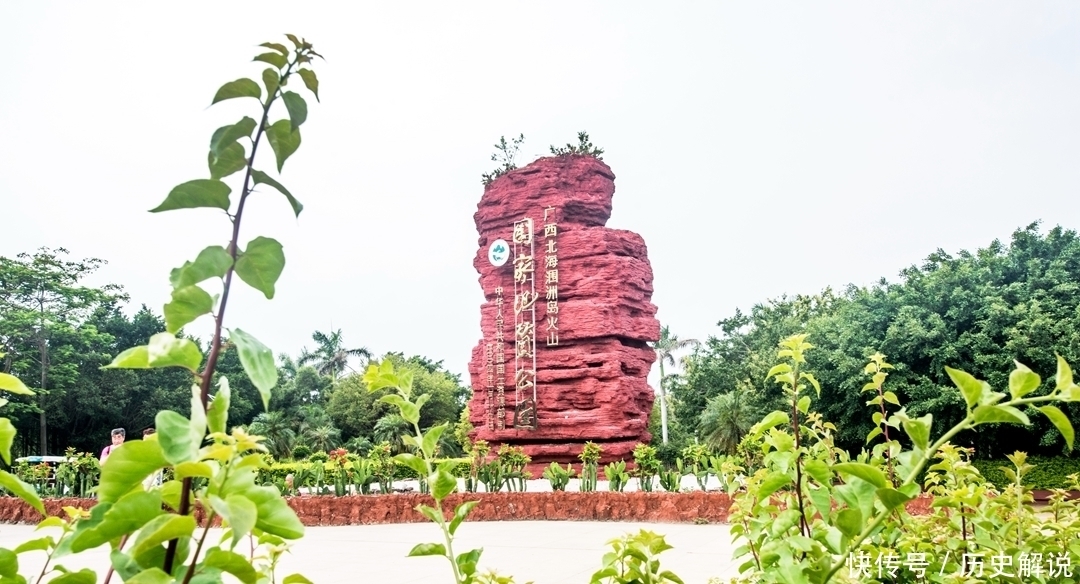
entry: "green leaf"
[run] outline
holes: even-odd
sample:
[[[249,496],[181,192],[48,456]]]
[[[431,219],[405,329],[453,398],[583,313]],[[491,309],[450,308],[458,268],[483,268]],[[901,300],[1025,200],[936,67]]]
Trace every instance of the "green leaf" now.
[[[120,368],[125,369],[145,369],[149,368],[148,360],[149,355],[147,346],[138,346],[126,350],[117,355],[110,364],[102,367],[102,369]]]
[[[258,514],[257,508],[254,502],[240,494],[230,494],[224,499],[213,495],[209,497],[212,508],[227,521],[232,530],[233,540],[232,546],[235,547],[255,526]]]
[[[176,464],[174,469],[176,478],[181,479],[191,477],[213,478],[215,469],[205,462],[191,461]]]
[[[252,174],[255,184],[266,184],[273,187],[286,197],[293,209],[297,218],[303,209],[303,205],[297,200],[293,196],[285,187],[265,173],[261,171],[253,169]]]
[[[841,532],[849,538],[854,538],[858,536],[862,527],[862,513],[857,509],[851,508],[847,508],[837,512],[835,525],[839,528]]]
[[[1009,390],[1013,399],[1019,399],[1037,389],[1041,382],[1040,376],[1033,372],[1027,366],[1015,361],[1016,367],[1010,374],[1009,379]]]
[[[174,582],[172,577],[159,568],[153,567],[140,572],[129,578],[124,580],[125,584],[170,584]]]
[[[158,441],[164,454],[165,459],[172,465],[193,461],[197,458],[198,451],[201,446],[201,436],[198,443],[192,439],[190,420],[176,412],[168,410],[159,411],[155,419],[155,425],[157,429]]]
[[[815,508],[822,517],[825,522],[829,522],[832,514],[832,500],[829,489],[824,488],[808,489],[807,494]]]
[[[884,473],[876,467],[863,463],[850,462],[833,465],[833,469],[839,473],[858,477],[866,481],[879,488],[885,488],[890,485]]]
[[[88,568],[85,568],[76,572],[67,572],[51,580],[49,584],[95,584],[97,577],[96,572]]]
[[[292,126],[293,131],[306,121],[307,113],[307,104],[300,95],[291,91],[282,93],[282,98],[286,106]]]
[[[276,122],[266,129],[266,136],[275,154],[277,163],[278,172],[280,173],[285,162],[299,147],[301,143],[301,136],[298,128],[293,128],[290,120],[283,119]]]
[[[446,556],[446,550],[444,544],[434,543],[423,543],[415,545],[407,555],[407,557],[425,556]]]
[[[991,405],[983,405],[976,408],[973,413],[975,423],[979,424],[984,423],[1017,423],[1029,426],[1030,422],[1028,416],[1013,406]]]
[[[907,418],[902,420],[902,426],[915,447],[920,450],[927,450],[929,443],[930,432],[932,425],[932,414],[926,414],[925,416],[915,419]]]
[[[457,529],[471,511],[479,502],[475,500],[473,501],[466,501],[461,503],[455,508],[453,517],[449,525],[449,534],[454,535]]]
[[[164,314],[167,332],[175,334],[184,326],[192,322],[202,315],[212,312],[213,306],[213,299],[208,293],[196,285],[173,290],[171,302],[164,305]]]
[[[1073,375],[1070,367],[1066,360],[1058,354],[1057,357],[1057,370],[1055,378],[1056,382],[1056,389],[1059,391],[1067,391],[1071,389],[1073,385]]]
[[[0,576],[7,578],[15,578],[18,574],[18,559],[16,553],[7,549],[0,548]]]
[[[298,38],[294,35],[286,33],[285,36],[294,44],[297,49],[302,48],[303,45]]]
[[[150,368],[157,368],[175,366],[184,367],[194,373],[198,373],[198,368],[202,361],[202,354],[197,345],[189,339],[178,339],[173,334],[165,332],[152,335],[147,348],[147,363]]]
[[[437,523],[441,523],[443,519],[440,511],[432,507],[421,504],[416,507],[417,511],[433,522]]]
[[[807,413],[811,404],[811,399],[808,395],[804,395],[798,399],[797,405],[798,411],[803,413]]]
[[[266,53],[256,56],[252,61],[261,61],[272,65],[280,69],[284,69],[288,63],[286,57],[278,53]]]
[[[1072,449],[1074,441],[1074,430],[1069,419],[1057,406],[1047,405],[1038,408],[1055,426],[1065,439],[1069,450]]]
[[[211,153],[216,157],[221,156],[225,149],[242,138],[250,138],[257,125],[256,121],[249,117],[245,116],[237,123],[220,127],[212,135],[210,146]]]
[[[781,488],[786,486],[792,482],[791,478],[785,474],[777,473],[772,473],[763,480],[756,493],[758,502],[761,502]]]
[[[816,394],[820,397],[821,390],[820,385],[818,381],[811,373],[800,373],[800,378],[804,379],[810,382],[816,391]]]
[[[792,371],[791,365],[785,363],[781,363],[773,366],[767,373],[766,378],[773,377],[781,374],[788,373]]]
[[[287,57],[291,52],[283,45],[277,43],[267,42],[263,42],[259,46],[272,49],[282,53],[282,55]]]
[[[430,459],[434,458],[435,452],[439,439],[448,427],[448,423],[444,423],[431,428],[423,435],[422,450],[426,458]]]
[[[7,418],[0,418],[0,456],[8,466],[11,464],[11,460],[10,451],[14,441],[17,432],[11,421]]]
[[[113,550],[110,555],[111,563],[117,573],[124,582],[130,582],[137,574],[143,570],[133,558],[127,554],[119,550]]]
[[[163,483],[159,490],[162,499],[165,504],[175,511],[179,511],[181,495],[183,488],[181,480],[170,480]]]
[[[227,211],[230,206],[229,196],[232,189],[222,181],[213,179],[197,179],[180,184],[172,189],[163,203],[149,211],[153,213],[182,209],[205,208],[219,208]]]
[[[225,148],[221,155],[216,157],[213,153],[208,153],[208,167],[212,179],[220,179],[231,175],[245,168],[247,164],[246,152],[244,147],[240,144],[234,142]]]
[[[183,515],[163,514],[153,519],[140,531],[130,552],[133,557],[138,557],[153,548],[173,539],[190,537],[196,528],[195,518],[190,515]]]
[[[304,532],[303,525],[275,487],[264,486],[251,488],[245,491],[244,495],[255,503],[258,510],[258,518],[256,524],[256,528],[285,539],[297,539],[302,537]]]
[[[897,397],[894,392],[890,391],[885,391],[883,394],[883,398],[885,401],[898,406],[901,405]]]
[[[34,395],[34,392],[25,386],[19,379],[12,375],[5,373],[0,373],[0,389],[11,393],[25,395]]]
[[[78,522],[71,544],[71,551],[76,553],[95,548],[137,530],[162,513],[160,495],[152,492],[134,491],[121,498],[115,503],[102,503],[92,508],[95,513],[101,507],[105,508],[100,521],[86,529],[79,529],[84,525],[83,521]]]
[[[868,434],[866,438],[866,443],[868,443],[874,439],[874,438],[883,433],[881,427],[874,427]]]
[[[230,335],[230,340],[236,344],[241,363],[246,373],[259,392],[263,401],[264,407],[267,411],[272,389],[277,384],[278,374],[272,351],[252,336],[239,329],[234,329]]]
[[[283,579],[282,584],[313,584],[309,579],[300,574],[296,573],[287,576]]]
[[[168,465],[161,446],[160,440],[139,440],[126,442],[112,451],[102,467],[98,495],[99,500],[103,502],[115,502],[135,488],[141,486],[141,482],[152,473]],[[158,434],[162,433],[159,427]]]
[[[875,491],[878,497],[888,511],[890,511],[903,505],[913,498],[908,495],[892,488],[882,488]]]
[[[250,79],[242,78],[225,84],[219,88],[212,101],[212,105],[224,100],[243,97],[252,97],[257,99],[261,99],[261,90],[257,83]]]
[[[242,555],[229,551],[215,548],[208,551],[203,562],[205,566],[214,567],[231,574],[245,584],[255,584],[258,578],[257,574],[250,561]],[[234,526],[233,532],[238,531]],[[252,503],[252,510],[254,513],[254,507]]]
[[[285,263],[285,259],[281,244],[273,239],[260,236],[251,241],[244,252],[238,256],[235,267],[236,274],[247,284],[263,293],[267,299],[272,299],[275,292],[275,284],[283,270]]]
[[[35,489],[14,475],[5,471],[0,470],[0,487],[2,487],[15,496],[29,504],[40,513],[44,516],[46,513],[45,509]]]
[[[30,551],[46,551],[55,546],[55,540],[50,536],[49,536],[26,541],[17,546],[13,551],[17,554],[24,553]]]
[[[979,403],[980,398],[985,388],[984,383],[980,381],[973,376],[963,371],[955,369],[949,367],[945,367],[947,373],[956,386],[959,388],[967,404],[969,410]]]
[[[223,374],[219,379],[219,389],[217,393],[211,400],[207,412],[207,421],[209,429],[211,433],[222,433],[227,431],[228,414],[231,398],[231,392],[228,380]]]
[[[819,483],[823,485],[831,485],[833,474],[828,464],[820,460],[808,460],[804,465],[804,470]]]
[[[278,71],[272,68],[268,68],[263,71],[262,75],[263,83],[267,90],[267,95],[274,95],[280,87],[280,76]]]
[[[207,427],[206,411],[202,403],[201,394],[201,386],[194,384],[191,387],[191,398],[189,432],[192,440],[196,445],[196,452],[201,446],[205,438]]]
[[[428,470],[424,460],[417,456],[410,453],[401,453],[393,457],[394,461],[415,471],[418,476],[422,477],[428,475]]]
[[[435,471],[435,480],[431,483],[432,496],[438,501],[442,500],[456,489],[458,485],[457,480],[452,474],[441,469]]]
[[[408,422],[413,425],[419,424],[419,409],[416,404],[408,401],[398,394],[388,394],[379,398],[379,401],[395,406],[399,411],[402,417]]]
[[[773,427],[780,424],[788,424],[790,419],[786,413],[781,411],[772,411],[761,421],[754,425],[754,431],[756,435],[760,435],[764,432]]]
[[[233,264],[233,259],[223,246],[210,246],[201,251],[194,262],[185,262],[183,266],[172,270],[170,276],[170,282],[174,289],[181,288],[199,283],[211,278],[221,278],[225,276],[228,270]]]
[[[318,89],[319,83],[316,75],[313,70],[303,68],[296,71],[298,72],[308,90],[312,92],[319,102]]]

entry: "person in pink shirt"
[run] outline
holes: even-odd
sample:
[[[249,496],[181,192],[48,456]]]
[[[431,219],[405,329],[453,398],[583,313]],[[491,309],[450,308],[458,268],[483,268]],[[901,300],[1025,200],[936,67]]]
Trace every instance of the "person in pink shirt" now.
[[[111,444],[105,447],[102,451],[100,457],[100,463],[103,465],[110,454],[113,450],[125,441],[126,435],[124,428],[116,428],[111,431]]]

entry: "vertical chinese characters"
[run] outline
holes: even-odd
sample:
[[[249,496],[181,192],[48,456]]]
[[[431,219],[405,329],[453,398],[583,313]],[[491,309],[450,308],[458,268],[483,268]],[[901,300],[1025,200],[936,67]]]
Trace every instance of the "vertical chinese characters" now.
[[[558,231],[556,211],[552,206],[544,209],[544,238],[546,246],[546,252],[544,260],[546,299],[546,325],[544,329],[547,339],[547,346],[557,346],[559,342],[558,317],[559,308],[558,299],[558,274],[557,239]]]
[[[496,299],[495,335],[494,350],[496,409],[494,419],[488,421],[489,429],[505,429],[505,356],[504,321],[502,312],[503,298],[503,288],[500,286],[495,289]]]
[[[527,427],[536,428],[536,301],[538,297],[536,290],[536,277],[537,265],[535,251],[534,225],[532,218],[526,217],[514,223],[512,237],[514,253],[515,373],[515,403],[514,427]]]

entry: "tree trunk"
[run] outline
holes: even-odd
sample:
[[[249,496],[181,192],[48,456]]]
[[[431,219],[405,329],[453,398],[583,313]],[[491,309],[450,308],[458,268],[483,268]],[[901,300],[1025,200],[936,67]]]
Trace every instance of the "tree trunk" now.
[[[663,361],[661,358],[660,363],[660,382],[659,380],[660,396],[661,424],[662,436],[662,443],[667,445],[668,441],[667,404],[666,401],[666,390],[664,386],[664,372]]]
[[[48,358],[48,349],[43,330],[39,339],[40,362],[41,366],[40,385],[40,391],[38,399],[39,406],[44,406],[42,402],[46,389]],[[46,415],[43,407],[41,407],[41,411],[39,421],[39,453],[42,457],[47,455],[47,428]]]

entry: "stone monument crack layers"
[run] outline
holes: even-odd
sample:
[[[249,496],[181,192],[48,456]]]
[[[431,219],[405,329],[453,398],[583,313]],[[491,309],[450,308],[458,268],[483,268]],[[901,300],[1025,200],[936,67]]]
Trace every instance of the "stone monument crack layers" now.
[[[474,217],[479,235],[479,248],[474,263],[485,298],[481,311],[482,340],[473,350],[469,371],[474,392],[469,405],[474,439],[523,447],[536,464],[575,462],[587,440],[603,445],[603,462],[631,458],[634,445],[651,440],[647,426],[655,394],[646,379],[656,355],[647,343],[658,340],[660,327],[652,300],[653,276],[644,241],[637,233],[604,227],[611,214],[615,175],[605,163],[590,156],[570,155],[541,159],[493,180],[486,188]]]

